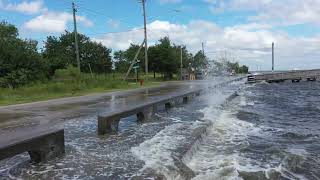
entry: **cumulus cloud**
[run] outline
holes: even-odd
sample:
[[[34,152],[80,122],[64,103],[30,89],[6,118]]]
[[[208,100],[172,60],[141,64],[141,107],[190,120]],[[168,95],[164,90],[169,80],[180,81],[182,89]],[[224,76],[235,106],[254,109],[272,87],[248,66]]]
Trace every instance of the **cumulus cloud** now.
[[[148,36],[150,44],[155,44],[160,37],[168,36],[176,45],[185,44],[194,53],[201,49],[201,42],[205,43],[207,55],[215,59],[223,55],[227,52],[228,56],[231,56],[242,63],[248,64],[252,70],[259,66],[268,68],[271,61],[271,43],[276,42],[276,64],[278,69],[290,69],[299,68],[303,69],[307,68],[311,69],[320,66],[318,59],[320,56],[320,49],[318,45],[320,42],[320,36],[310,38],[292,37],[286,33],[282,32],[273,32],[269,25],[256,23],[226,27],[223,28],[212,22],[206,21],[199,20],[192,21],[187,24],[175,24],[165,21],[154,21],[148,25]],[[93,39],[107,46],[116,49],[125,49],[129,47],[130,43],[140,44],[143,39],[143,31],[139,26],[128,32],[108,34]]]
[[[28,1],[24,1],[20,3],[8,3],[4,1],[0,0],[0,9],[6,10],[9,11],[13,11],[28,14],[35,14],[47,11],[47,9],[44,5],[43,1],[42,0]]]
[[[243,10],[256,12],[256,14],[248,18],[253,21],[266,22],[279,25],[290,25],[310,23],[316,24],[320,24],[320,12],[319,8],[320,4],[320,0],[265,0],[204,0],[211,5],[209,5],[210,10],[214,13],[218,13],[224,11],[229,11],[227,10],[235,11],[235,10],[239,11]]]
[[[62,32],[67,29],[67,23],[73,20],[73,18],[72,14],[64,12],[60,13],[54,12],[47,12],[45,13],[40,15],[26,22],[23,26],[26,29],[35,32],[49,32],[53,33]],[[77,20],[84,25],[89,27],[93,25],[93,23],[85,17],[83,16],[77,16]]]

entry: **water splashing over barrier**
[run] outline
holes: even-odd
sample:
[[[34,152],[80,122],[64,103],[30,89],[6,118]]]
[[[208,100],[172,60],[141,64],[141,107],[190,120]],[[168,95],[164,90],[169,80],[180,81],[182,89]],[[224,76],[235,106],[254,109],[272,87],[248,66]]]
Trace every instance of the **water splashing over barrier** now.
[[[208,132],[212,127],[214,122],[207,119],[210,117],[202,117],[204,118],[199,118],[195,121],[175,124],[167,127],[152,138],[144,142],[137,147],[131,148],[134,155],[145,162],[145,166],[140,171],[141,174],[154,174],[150,176],[163,177],[166,179],[190,179],[195,177],[196,173],[187,165],[199,148],[200,144],[204,141],[208,134]],[[209,94],[201,98],[207,99],[209,97],[210,100],[214,99],[210,107],[217,116],[219,111],[227,106],[232,100],[238,96],[237,92],[222,93],[221,90],[223,86],[219,86]],[[204,109],[201,109],[197,112],[205,116]]]

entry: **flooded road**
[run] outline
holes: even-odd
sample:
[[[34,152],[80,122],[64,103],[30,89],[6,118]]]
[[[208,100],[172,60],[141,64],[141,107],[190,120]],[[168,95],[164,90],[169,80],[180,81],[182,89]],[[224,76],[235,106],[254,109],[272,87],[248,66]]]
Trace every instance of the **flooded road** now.
[[[136,123],[136,117],[129,117],[121,121],[119,126],[120,130],[119,134],[101,137],[97,136],[96,131],[97,114],[110,111],[120,105],[128,105],[141,102],[145,99],[157,98],[174,92],[211,85],[227,80],[222,78],[210,82],[200,81],[195,83],[169,84],[159,88],[154,88],[147,90],[136,90],[132,93],[115,93],[110,95],[97,97],[84,97],[80,100],[74,99],[70,101],[54,101],[45,106],[41,103],[37,103],[29,105],[24,105],[10,106],[6,108],[1,108],[1,112],[11,112],[9,116],[3,118],[12,118],[12,121],[7,120],[1,124],[1,128],[2,134],[11,131],[32,130],[32,127],[47,124],[45,123],[59,126],[63,125],[65,129],[66,147],[66,156],[54,160],[47,163],[39,164],[28,164],[29,158],[27,153],[17,156],[1,162],[0,177],[4,178],[41,179],[51,178],[64,179],[92,179],[108,177],[118,179],[125,179],[129,177],[145,177],[149,176],[154,177],[156,173],[151,171],[141,171],[141,174],[137,173],[145,166],[145,162],[134,154],[140,151],[136,147],[155,136],[162,130],[171,125],[180,124],[181,120],[163,109],[155,115],[154,119],[147,123],[141,124]],[[171,111],[187,117],[189,110],[179,106]],[[30,113],[30,116],[18,116],[19,113]],[[192,125],[193,120],[190,116],[188,126]],[[196,112],[195,116],[199,116]]]
[[[173,82],[163,83],[160,87],[150,88],[145,88],[125,91],[77,97],[66,98],[41,102],[7,106],[0,106],[0,134],[4,133],[9,130],[13,130],[19,128],[23,128],[33,126],[50,124],[55,125],[57,124],[73,118],[102,113],[107,113],[116,109],[133,104],[141,104],[147,100],[151,100],[155,98],[158,98],[172,94],[183,90],[196,88],[207,85],[206,81],[193,82],[189,82]],[[222,79],[217,78],[216,82],[222,81]]]
[[[0,179],[202,179],[232,179],[273,179],[277,180],[290,179],[296,180],[305,179],[316,180],[320,178],[319,140],[320,134],[319,123],[319,83],[311,83],[303,82],[295,84],[288,83],[280,84],[263,84],[247,85],[240,81],[210,89],[204,94],[183,105],[179,105],[168,111],[160,109],[150,121],[138,124],[134,116],[121,120],[118,133],[113,135],[97,136],[96,131],[96,114],[90,114],[85,116],[72,118],[64,122],[66,145],[66,155],[45,163],[35,164],[30,164],[28,154],[22,154],[0,162]]]

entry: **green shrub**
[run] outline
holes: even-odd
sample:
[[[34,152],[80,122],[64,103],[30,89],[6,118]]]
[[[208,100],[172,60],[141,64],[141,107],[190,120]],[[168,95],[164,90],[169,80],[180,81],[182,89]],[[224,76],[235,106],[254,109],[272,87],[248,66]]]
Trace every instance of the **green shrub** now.
[[[80,80],[80,74],[77,68],[70,65],[67,69],[60,69],[56,70],[54,75],[54,79],[59,80]]]
[[[5,22],[0,22],[0,78],[0,87],[11,87],[16,88],[32,82],[42,80],[47,78],[46,73],[48,69],[47,66],[37,50],[37,41],[23,40],[18,37],[18,31],[16,27]]]

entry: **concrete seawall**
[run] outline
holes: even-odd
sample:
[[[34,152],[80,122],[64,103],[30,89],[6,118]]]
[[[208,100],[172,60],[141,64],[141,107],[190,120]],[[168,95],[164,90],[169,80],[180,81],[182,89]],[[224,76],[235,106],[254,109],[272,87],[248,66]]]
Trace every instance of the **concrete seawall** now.
[[[1,138],[0,141],[0,160],[1,160],[26,152],[28,152],[32,161],[35,162],[39,162],[46,161],[51,159],[62,155],[65,153],[64,130],[62,129],[49,129],[44,127],[42,128],[31,129],[33,130],[31,131],[17,132],[9,133],[5,139]]]
[[[151,117],[153,113],[157,112],[157,106],[163,106],[167,109],[170,109],[175,103],[173,102],[179,102],[186,103],[192,99],[193,97],[200,96],[200,94],[204,92],[208,89],[213,88],[224,85],[232,82],[241,80],[245,77],[239,77],[241,78],[236,78],[230,81],[228,81],[205,88],[198,88],[190,91],[186,91],[180,92],[154,100],[145,102],[144,104],[134,105],[129,107],[125,106],[114,111],[107,113],[98,115],[98,135],[103,135],[108,133],[117,132],[118,130],[118,125],[121,119],[129,116],[136,115],[138,120],[138,121],[142,121],[146,120]]]

